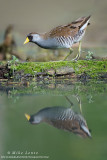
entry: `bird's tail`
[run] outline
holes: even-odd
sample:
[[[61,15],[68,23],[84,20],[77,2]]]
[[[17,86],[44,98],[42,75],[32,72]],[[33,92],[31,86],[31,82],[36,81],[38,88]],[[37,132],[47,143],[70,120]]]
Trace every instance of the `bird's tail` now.
[[[83,125],[81,125],[82,130],[87,134],[87,136],[91,138],[91,134],[87,126]]]
[[[79,25],[80,30],[82,30],[86,29],[88,25],[90,25],[89,21],[91,16],[89,16],[85,18],[84,16],[84,19],[80,26]]]

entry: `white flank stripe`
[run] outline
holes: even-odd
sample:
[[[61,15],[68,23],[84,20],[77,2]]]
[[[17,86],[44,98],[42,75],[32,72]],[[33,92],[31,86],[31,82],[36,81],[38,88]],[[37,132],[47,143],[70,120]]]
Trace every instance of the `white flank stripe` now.
[[[80,30],[84,30],[88,24],[89,20],[80,28]]]

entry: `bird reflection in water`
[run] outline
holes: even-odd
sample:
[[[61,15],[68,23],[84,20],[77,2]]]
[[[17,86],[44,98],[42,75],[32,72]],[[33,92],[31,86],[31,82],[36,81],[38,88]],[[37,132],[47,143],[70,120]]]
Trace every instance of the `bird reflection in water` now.
[[[31,115],[25,114],[25,115],[28,121],[32,124],[38,124],[42,122],[45,122],[59,129],[65,130],[71,132],[80,136],[84,138],[89,137],[91,138],[91,134],[88,128],[86,121],[83,117],[82,114],[76,112],[75,113],[71,107],[69,108],[57,106],[53,107],[49,107],[42,109],[36,113],[30,116]],[[69,99],[67,96],[66,98],[70,103],[72,106],[73,104]],[[81,109],[81,103],[79,100],[80,106],[80,111]]]

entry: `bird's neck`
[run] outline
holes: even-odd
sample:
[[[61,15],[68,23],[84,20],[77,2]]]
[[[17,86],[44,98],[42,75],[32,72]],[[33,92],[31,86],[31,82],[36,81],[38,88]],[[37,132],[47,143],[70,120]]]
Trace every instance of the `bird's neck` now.
[[[41,115],[37,113],[38,114],[34,115],[35,119],[34,117],[34,123],[38,124],[42,122],[44,119],[45,118]]]

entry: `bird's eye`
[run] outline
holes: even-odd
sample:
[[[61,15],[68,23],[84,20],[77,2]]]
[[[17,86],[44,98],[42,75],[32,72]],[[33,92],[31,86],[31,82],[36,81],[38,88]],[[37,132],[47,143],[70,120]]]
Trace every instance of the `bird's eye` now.
[[[28,36],[29,41],[32,41],[32,36]]]

